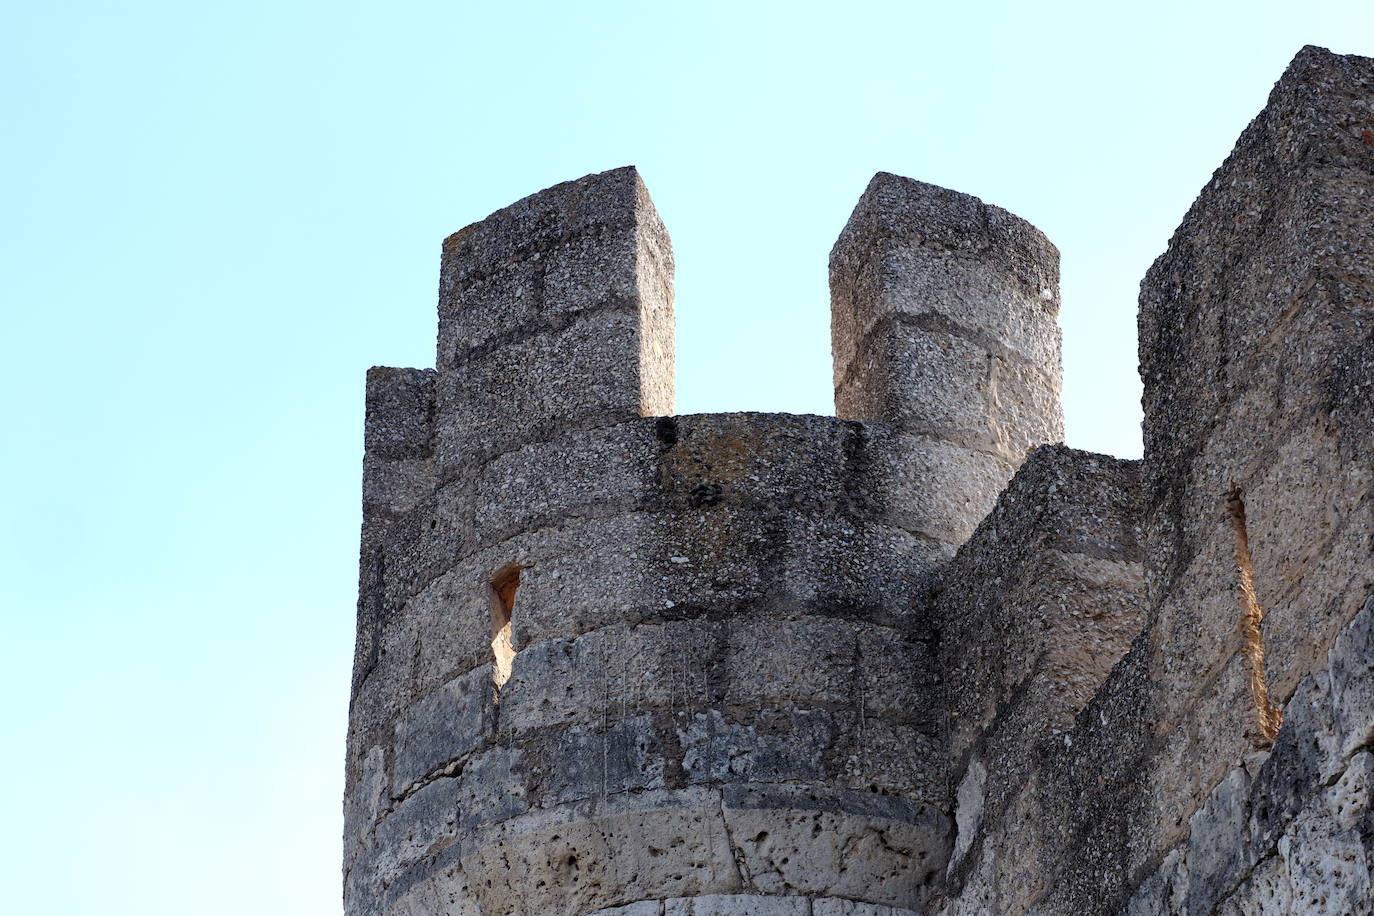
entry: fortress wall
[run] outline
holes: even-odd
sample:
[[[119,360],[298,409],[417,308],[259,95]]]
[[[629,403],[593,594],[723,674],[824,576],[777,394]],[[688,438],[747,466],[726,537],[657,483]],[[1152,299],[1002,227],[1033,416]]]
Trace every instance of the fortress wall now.
[[[1031,780],[1046,756],[1060,751],[1076,717],[1124,654],[1145,621],[1138,495],[1139,464],[1054,445],[1034,449],[992,511],[952,563],[936,607],[941,623],[941,664],[947,696],[951,780],[957,787],[955,848],[945,886],[949,913],[1022,913],[1048,889],[1047,859],[1055,853],[1042,797]]]
[[[1303,50],[1141,285],[1146,457],[1140,465],[1055,447],[1038,448],[998,500],[1028,448],[1060,437],[1057,253],[1032,226],[966,195],[880,173],[831,252],[832,330],[838,419],[759,414],[671,417],[672,257],[664,229],[632,168],[599,174],[540,192],[455,235],[444,244],[438,370],[376,369],[369,373],[359,617],[345,797],[345,909],[349,915],[714,914],[1115,913],[1365,912],[1371,886],[1374,557],[1374,259],[1374,60]],[[1263,681],[1286,717],[1271,750],[1256,709],[1255,648],[1263,646]],[[1249,575],[1264,619],[1249,637],[1239,583]]]
[[[832,336],[836,412],[839,417],[888,424],[907,435],[901,454],[894,456],[894,476],[915,475],[931,491],[960,495],[962,510],[943,518],[950,553],[972,533],[1031,446],[1062,439],[1060,334],[1055,320],[1059,305],[1057,249],[1029,223],[972,196],[881,172],[870,183],[831,252]]]
[[[1189,834],[1140,885],[1122,912],[1131,916],[1172,916],[1176,914],[1214,913],[1225,916],[1286,916],[1293,913],[1369,914],[1374,906],[1374,691],[1374,598],[1373,594],[1334,640],[1320,667],[1301,681],[1286,705],[1284,723],[1269,755],[1256,755],[1228,772],[1189,820]]]
[[[1075,722],[1062,747],[1039,747],[1019,810],[1047,841],[1033,856],[1035,878],[1045,890],[1029,911],[1046,914],[1368,912],[1372,851],[1368,821],[1370,724],[1368,623],[1374,589],[1374,528],[1369,490],[1374,380],[1374,276],[1368,202],[1374,199],[1374,146],[1362,139],[1374,114],[1374,61],[1308,48],[1299,54],[1142,284],[1141,345],[1147,441],[1143,475],[1147,626]],[[1232,491],[1241,497],[1259,606],[1266,681],[1285,722],[1271,748],[1259,727],[1241,618]]]
[[[1151,674],[1158,696],[1153,727],[1161,745],[1147,776],[1159,831],[1149,854],[1155,857],[1188,835],[1188,816],[1258,743],[1247,665],[1239,650],[1236,541],[1225,497],[1235,487],[1243,501],[1256,590],[1263,611],[1264,668],[1271,697],[1281,708],[1302,679],[1321,669],[1338,632],[1374,592],[1370,446],[1374,432],[1352,408],[1351,391],[1371,388],[1358,363],[1374,332],[1374,226],[1367,217],[1374,202],[1374,146],[1364,140],[1374,123],[1374,60],[1307,48],[1296,57],[1228,158],[1199,196],[1166,250],[1142,283],[1140,328],[1146,439],[1147,540],[1152,611]]]
[[[388,529],[432,495],[438,478],[433,452],[433,422],[436,378],[433,370],[374,368],[367,374],[363,475],[363,523],[360,554],[360,582],[347,749],[345,822],[345,835],[357,835],[375,817],[378,792],[364,784],[375,779],[377,760],[366,756],[398,711],[396,692],[388,682],[394,680],[387,637],[391,609],[385,593],[385,555]],[[345,849],[346,862],[355,850]]]
[[[365,532],[374,541],[391,520],[404,515],[432,492],[435,486],[433,443],[436,373],[432,370],[402,369],[374,367],[367,374],[363,480],[363,508]]]

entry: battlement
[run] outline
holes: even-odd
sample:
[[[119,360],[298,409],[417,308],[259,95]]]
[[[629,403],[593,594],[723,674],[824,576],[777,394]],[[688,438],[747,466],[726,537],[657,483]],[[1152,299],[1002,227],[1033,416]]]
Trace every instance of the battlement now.
[[[1147,456],[1135,463],[1062,447],[1058,251],[1030,223],[968,195],[880,172],[865,190],[829,258],[836,417],[751,413],[673,416],[673,257],[667,233],[633,167],[592,175],[532,194],[443,242],[436,370],[374,369],[368,373],[359,608],[345,799],[345,911],[360,914],[842,916],[986,913],[1210,912],[1225,897],[1276,913],[1317,888],[1331,900],[1368,900],[1369,870],[1323,876],[1278,839],[1291,834],[1323,849],[1370,849],[1374,688],[1359,655],[1374,615],[1370,454],[1374,381],[1374,231],[1365,217],[1374,190],[1374,61],[1303,50],[1141,287]],[[1285,722],[1277,737],[1255,717],[1261,689]]]

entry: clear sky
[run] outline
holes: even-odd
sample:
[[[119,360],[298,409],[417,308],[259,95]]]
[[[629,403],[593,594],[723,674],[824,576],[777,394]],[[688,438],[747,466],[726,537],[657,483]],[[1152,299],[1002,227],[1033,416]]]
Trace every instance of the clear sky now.
[[[0,779],[9,791],[0,846],[5,912],[32,914],[337,914],[344,735],[354,612],[364,370],[373,364],[432,366],[439,245],[444,235],[548,184],[629,163],[638,164],[676,243],[679,412],[749,409],[830,413],[827,251],[873,171],[886,170],[974,193],[1037,224],[1062,250],[1068,443],[1130,457],[1140,453],[1134,307],[1139,279],[1292,56],[1305,42],[1374,55],[1374,4],[1305,2],[995,3],[633,3],[43,2],[0,9],[0,298],[4,319],[0,630],[5,725]]]

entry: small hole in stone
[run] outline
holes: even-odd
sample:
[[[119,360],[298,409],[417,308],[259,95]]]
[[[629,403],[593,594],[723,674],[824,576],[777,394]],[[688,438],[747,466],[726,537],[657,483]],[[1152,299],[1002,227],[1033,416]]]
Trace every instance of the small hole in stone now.
[[[516,594],[520,584],[521,567],[512,563],[497,573],[491,581],[491,594],[490,611],[493,678],[496,687],[500,688],[509,679],[516,650],[512,641],[512,620]]]

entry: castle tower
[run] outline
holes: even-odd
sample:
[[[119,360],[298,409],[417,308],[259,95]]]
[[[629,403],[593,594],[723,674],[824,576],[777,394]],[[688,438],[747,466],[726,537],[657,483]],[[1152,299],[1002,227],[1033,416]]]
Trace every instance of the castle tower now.
[[[971,197],[882,174],[872,182],[832,255],[838,418],[747,413],[672,417],[672,256],[667,235],[635,170],[623,168],[544,190],[457,233],[444,243],[437,370],[373,369],[368,378],[361,583],[345,810],[345,909],[349,916],[463,914],[526,916],[766,914],[888,916],[924,912],[952,846],[945,716],[930,592],[943,565],[992,503],[1030,444],[1058,438],[1057,253],[1032,227]]]

